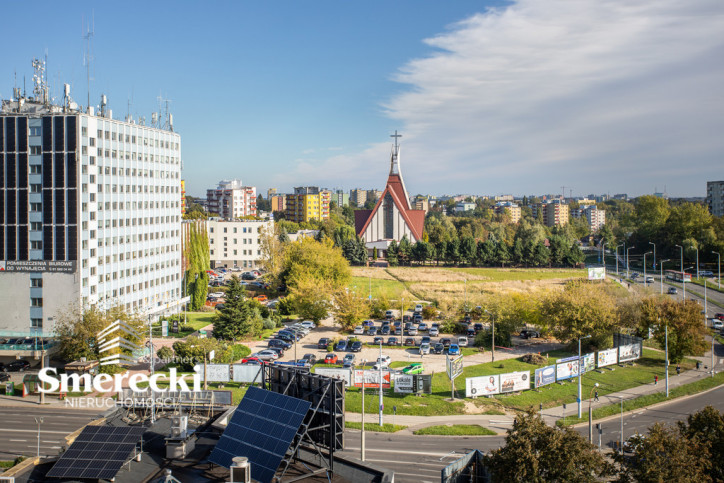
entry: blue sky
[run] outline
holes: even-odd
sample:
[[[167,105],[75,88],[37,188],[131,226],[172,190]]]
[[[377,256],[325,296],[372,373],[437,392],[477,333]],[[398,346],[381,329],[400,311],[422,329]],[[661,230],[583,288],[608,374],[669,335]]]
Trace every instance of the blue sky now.
[[[239,178],[261,190],[312,184],[332,188],[382,188],[386,178],[392,132],[402,132],[402,171],[411,194],[502,194],[559,193],[563,185],[572,187],[574,195],[627,192],[636,196],[665,188],[673,196],[704,196],[706,180],[723,179],[724,136],[724,4],[718,0],[595,1],[533,0],[498,2],[400,0],[393,2],[288,1],[264,2],[37,2],[32,10],[20,2],[3,5],[4,24],[1,51],[0,97],[10,97],[15,71],[31,90],[31,58],[48,53],[49,79],[57,95],[63,82],[71,83],[74,100],[86,104],[86,91],[82,21],[94,17],[92,104],[105,92],[116,117],[125,116],[132,98],[131,114],[149,119],[161,96],[170,100],[176,130],[181,133],[187,192],[199,196],[222,179]]]

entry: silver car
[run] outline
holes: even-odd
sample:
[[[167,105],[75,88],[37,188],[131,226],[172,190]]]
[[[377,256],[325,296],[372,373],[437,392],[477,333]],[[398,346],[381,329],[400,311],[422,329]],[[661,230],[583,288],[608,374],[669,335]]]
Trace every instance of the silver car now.
[[[419,350],[419,354],[422,355],[428,355],[430,352],[430,344],[428,343],[424,343],[420,345]]]

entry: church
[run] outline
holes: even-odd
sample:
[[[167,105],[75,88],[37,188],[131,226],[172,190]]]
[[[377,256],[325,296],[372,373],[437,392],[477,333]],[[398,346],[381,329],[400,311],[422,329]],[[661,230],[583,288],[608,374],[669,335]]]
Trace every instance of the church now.
[[[390,171],[385,189],[372,210],[355,210],[355,227],[357,234],[361,237],[370,253],[377,247],[378,256],[385,257],[386,251],[391,241],[395,240],[398,244],[405,235],[412,245],[422,239],[425,219],[425,210],[412,210],[400,169],[400,147],[396,140],[402,136],[394,132],[395,143],[392,150],[390,162]]]

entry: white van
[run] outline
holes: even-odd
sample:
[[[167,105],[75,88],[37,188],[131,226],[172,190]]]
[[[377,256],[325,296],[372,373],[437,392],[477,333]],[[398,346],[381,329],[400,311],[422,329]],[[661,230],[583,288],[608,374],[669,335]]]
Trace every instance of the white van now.
[[[461,347],[467,347],[468,345],[468,338],[463,336],[462,337],[458,337],[458,345]]]

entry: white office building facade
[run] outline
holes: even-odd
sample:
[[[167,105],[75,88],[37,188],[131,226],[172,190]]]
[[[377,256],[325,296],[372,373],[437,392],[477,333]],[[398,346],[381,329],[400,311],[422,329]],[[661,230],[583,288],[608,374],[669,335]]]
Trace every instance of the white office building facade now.
[[[213,268],[258,268],[262,256],[261,247],[261,238],[264,231],[270,233],[273,228],[273,221],[259,221],[253,220],[233,221],[215,220],[207,220],[207,227],[210,251],[210,263]]]
[[[145,313],[181,298],[181,275],[180,136],[175,132],[51,106],[27,102],[20,108],[17,101],[4,101],[0,121],[0,151],[2,164],[0,186],[1,247],[0,304],[5,310],[5,317],[0,320],[0,330],[52,333],[53,322],[61,312],[74,307],[79,308],[121,306],[130,312]]]

